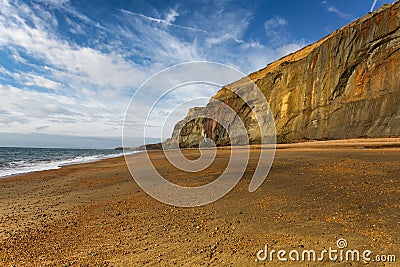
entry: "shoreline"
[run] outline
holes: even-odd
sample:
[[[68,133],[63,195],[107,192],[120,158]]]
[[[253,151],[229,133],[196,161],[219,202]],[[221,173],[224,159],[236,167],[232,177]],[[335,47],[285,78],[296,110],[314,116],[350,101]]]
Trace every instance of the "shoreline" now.
[[[359,138],[336,140],[325,140],[327,141],[309,140],[285,144],[276,144],[276,149],[297,149],[301,148],[314,149],[326,148],[341,149],[347,149],[351,148],[364,149],[393,148],[400,148],[400,137],[386,137],[382,138]],[[64,167],[106,160],[110,158],[125,157],[125,152],[120,152],[122,153],[105,155],[97,159],[91,159],[86,161],[80,162],[65,163],[53,168],[48,168],[41,170],[36,170],[3,176],[0,176],[0,179],[6,179],[22,175],[43,171],[60,169]],[[127,149],[127,154],[135,154],[145,152],[144,150],[131,150]],[[256,144],[247,146],[250,148],[261,148],[263,145]],[[230,146],[221,146],[217,149],[230,149]],[[198,150],[198,148],[183,148],[183,150]],[[147,152],[154,151],[163,151],[151,149]],[[240,149],[240,146],[236,147]]]
[[[249,193],[248,189],[259,151],[257,146],[252,147],[248,170],[233,190],[221,199],[205,206],[193,208],[179,208],[163,204],[150,197],[137,185],[127,169],[124,158],[120,157],[63,167],[59,169],[36,172],[0,180],[0,265],[45,266],[63,265],[138,266],[149,264],[167,266],[184,264],[198,267],[205,264],[220,265],[258,266],[256,253],[266,245],[271,249],[310,249],[321,250],[328,247],[335,248],[335,242],[340,238],[346,239],[351,249],[369,249],[375,253],[386,254],[396,254],[400,249],[399,201],[400,197],[400,172],[399,168],[400,148],[382,148],[372,149],[358,148],[354,142],[342,142],[338,147],[315,145],[294,146],[276,150],[275,159],[271,170],[261,187],[253,193]],[[197,186],[214,180],[227,164],[230,152],[227,147],[217,150],[216,164],[199,173],[187,174],[172,168],[161,151],[150,151],[149,155],[157,164],[159,172],[172,182],[188,186]],[[190,159],[198,156],[198,150],[183,150]],[[143,153],[136,153],[131,156],[139,160],[143,157]],[[323,262],[324,266],[338,266],[328,260]],[[283,263],[275,261],[273,266],[287,266]],[[351,143],[353,148],[346,147]]]
[[[400,148],[400,137],[384,137],[380,138],[358,138],[335,140],[317,141],[319,140],[310,140],[285,144],[276,144],[276,150],[289,149],[299,149],[301,150],[318,149],[381,149],[385,148],[388,149],[392,148],[395,149]],[[0,181],[4,179],[12,179],[16,177],[44,171],[54,170],[58,170],[65,167],[76,165],[82,165],[84,164],[98,162],[114,158],[125,157],[124,151],[119,154],[110,154],[110,157],[107,157],[80,162],[63,164],[57,167],[18,173],[4,176],[0,176]],[[134,150],[130,151],[128,148],[129,154],[137,154],[147,151],[139,150]],[[249,145],[249,149],[258,149],[262,148],[262,145]],[[229,150],[231,146],[218,147],[219,150]],[[185,148],[182,150],[191,151],[189,150],[197,151],[199,148]],[[159,152],[163,150],[154,150],[152,149],[147,152],[155,151]],[[240,146],[236,147],[240,149]]]
[[[67,161],[69,160],[64,160],[64,163],[57,163],[57,165],[51,165],[55,163],[54,162],[50,162],[46,164],[49,166],[44,165],[43,168],[41,168],[37,170],[32,170],[20,172],[8,175],[0,176],[0,180],[3,179],[9,179],[18,176],[28,174],[45,171],[52,170],[56,170],[60,169],[64,167],[75,165],[90,163],[105,160],[112,158],[123,157],[125,156],[123,152],[120,153],[116,154],[111,154],[99,156],[96,158],[89,159],[75,162],[74,161],[70,162]],[[128,154],[134,154],[142,152],[143,151],[133,151]],[[36,168],[35,167],[39,168],[39,166],[32,166],[32,168]]]

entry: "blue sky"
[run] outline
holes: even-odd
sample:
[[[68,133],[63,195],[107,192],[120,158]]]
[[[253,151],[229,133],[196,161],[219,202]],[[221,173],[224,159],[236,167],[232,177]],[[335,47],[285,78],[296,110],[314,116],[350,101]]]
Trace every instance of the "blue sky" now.
[[[100,140],[98,147],[112,147],[120,145],[120,137],[124,113],[131,97],[139,86],[149,77],[166,67],[179,63],[200,60],[214,61],[232,66],[245,73],[250,73],[287,54],[315,41],[384,4],[393,1],[342,0],[288,1],[145,1],[82,1],[54,0],[16,1],[0,0],[0,146],[71,146],[80,137],[79,147],[94,146],[93,140]],[[216,91],[204,90],[203,97],[209,97]],[[55,139],[60,145],[54,145]]]

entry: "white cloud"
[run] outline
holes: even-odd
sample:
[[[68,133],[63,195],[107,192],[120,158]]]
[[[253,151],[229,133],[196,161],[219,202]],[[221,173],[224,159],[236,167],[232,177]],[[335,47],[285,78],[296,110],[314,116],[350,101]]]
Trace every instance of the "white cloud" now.
[[[0,5],[0,51],[12,51],[12,58],[18,63],[24,64],[32,70],[28,73],[3,67],[0,68],[0,73],[4,80],[11,79],[20,84],[20,88],[0,84],[0,102],[2,107],[7,113],[0,118],[0,132],[11,132],[30,133],[43,130],[40,126],[46,125],[46,133],[52,134],[93,135],[104,136],[102,135],[120,136],[123,113],[129,99],[122,95],[124,91],[137,86],[144,80],[146,70],[125,59],[121,55],[103,52],[93,48],[80,46],[65,40],[46,26],[46,20],[38,16],[26,5],[21,3],[9,4],[3,1]],[[52,93],[34,91],[37,87],[50,89]],[[31,65],[22,54],[36,61],[35,66]],[[29,91],[26,87],[33,87]]]
[[[44,61],[45,63],[62,70],[69,74],[73,74],[75,78],[84,83],[90,83],[102,87],[111,87],[117,89],[129,87],[140,84],[145,78],[145,74],[143,70],[116,54],[105,54],[100,51],[87,47],[81,47],[69,44],[67,41],[60,39],[49,32],[42,29],[38,18],[30,14],[39,24],[39,29],[28,25],[23,17],[16,15],[19,12],[13,7],[2,4],[0,12],[4,15],[0,20],[0,46],[5,47],[11,46],[18,47],[31,56]],[[22,5],[22,9],[26,11],[29,7]],[[9,19],[13,16],[16,20]],[[32,13],[28,11],[24,13]]]
[[[208,33],[204,30],[199,28],[191,27],[184,26],[176,24],[173,23],[178,15],[179,15],[176,11],[172,10],[168,13],[167,14],[165,19],[156,18],[139,13],[134,12],[122,9],[118,10],[122,12],[124,12],[123,13],[140,17],[149,21],[164,25],[169,26],[175,27],[181,29],[206,33]]]
[[[276,29],[277,27],[284,26],[288,25],[287,19],[277,16],[270,19],[265,22],[264,26],[267,31]]]
[[[275,16],[264,23],[265,32],[268,39],[269,43],[273,45],[278,46],[284,45],[287,41],[288,38],[288,34],[286,29],[289,24],[287,20],[284,18],[277,16]]]
[[[47,4],[51,4],[54,5],[59,6],[63,5],[69,2],[69,0],[37,0],[35,1]]]
[[[161,68],[175,64],[189,61],[202,60],[206,59],[201,54],[200,44],[197,43],[197,39],[186,41],[181,39],[170,33],[170,31],[163,27],[155,27],[152,23],[145,19],[138,19],[132,16],[128,12],[128,16],[123,18],[123,26],[118,31],[121,37],[119,38],[125,38],[127,43],[131,44],[139,50],[135,53],[139,55],[148,55],[148,60],[154,72],[161,69]]]
[[[165,20],[166,23],[169,24],[173,23],[180,14],[174,9],[170,9],[170,10],[167,14]]]
[[[226,33],[220,36],[215,36],[207,38],[207,42],[209,45],[213,45],[218,44],[231,40],[237,43],[244,43],[244,41],[240,39],[238,39],[234,34],[228,33]]]
[[[343,12],[336,7],[332,6],[329,6],[327,10],[327,11],[335,14],[344,19],[349,19],[353,16],[350,14],[348,14]]]
[[[62,88],[64,86],[58,82],[45,78],[44,77],[33,74],[29,74],[24,76],[26,81],[24,82],[26,86],[35,86],[48,89],[54,90],[58,90]]]
[[[1,66],[0,67],[0,74],[4,75],[3,76],[3,79],[6,79],[6,77],[14,79],[16,82],[26,86],[33,86],[54,90],[58,90],[62,88],[63,86],[61,83],[51,80],[42,76],[37,75],[33,73],[13,72],[11,72],[5,68]]]
[[[39,92],[31,90],[22,89],[11,86],[6,86],[0,85],[0,103],[2,103],[2,107],[7,113],[0,116],[0,132],[12,132],[29,133],[36,132],[38,126],[47,125],[46,132],[50,134],[78,134],[89,136],[101,136],[105,133],[113,133],[114,135],[122,129],[120,128],[122,117],[123,107],[119,108],[111,108],[95,99],[75,99],[77,98],[51,93]]]

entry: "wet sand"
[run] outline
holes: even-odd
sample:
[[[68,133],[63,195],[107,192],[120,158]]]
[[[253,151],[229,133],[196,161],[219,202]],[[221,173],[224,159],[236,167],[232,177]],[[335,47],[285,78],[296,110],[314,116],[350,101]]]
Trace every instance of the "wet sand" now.
[[[32,173],[0,180],[0,266],[140,266],[148,264],[155,266],[256,266],[264,264],[271,266],[289,265],[276,260],[259,262],[255,254],[267,244],[269,249],[301,250],[312,249],[319,251],[330,248],[337,249],[336,242],[340,237],[347,240],[349,249],[370,250],[376,254],[397,254],[397,263],[372,263],[368,266],[398,266],[400,259],[400,138],[353,140],[325,142],[313,142],[288,145],[279,145],[271,171],[261,187],[251,194],[247,191],[258,157],[260,146],[253,146],[249,165],[244,176],[235,188],[223,198],[206,206],[191,208],[179,208],[160,203],[146,194],[133,180],[122,157],[97,162],[64,167],[60,169]],[[188,175],[171,167],[160,150],[149,153],[161,174],[174,183],[195,186],[209,182],[216,178],[229,161],[229,148],[220,148],[214,165],[202,172]],[[311,262],[300,262],[298,266],[339,266],[326,258],[323,263]],[[198,150],[187,150],[184,155],[193,159],[198,156]],[[360,262],[342,262],[342,266],[358,266],[364,263]],[[132,156],[138,160],[145,155],[139,153]]]

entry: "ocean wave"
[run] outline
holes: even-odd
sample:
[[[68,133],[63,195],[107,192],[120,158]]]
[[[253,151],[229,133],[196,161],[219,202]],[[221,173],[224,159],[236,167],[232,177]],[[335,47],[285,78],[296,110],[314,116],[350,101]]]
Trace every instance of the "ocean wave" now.
[[[122,151],[121,153],[109,154],[102,154],[86,156],[79,155],[74,157],[64,159],[52,160],[18,160],[6,162],[3,162],[0,167],[0,178],[1,178],[27,173],[47,170],[58,169],[64,166],[93,162],[105,159],[119,157],[125,155]],[[141,151],[133,151],[128,154],[133,154]]]

